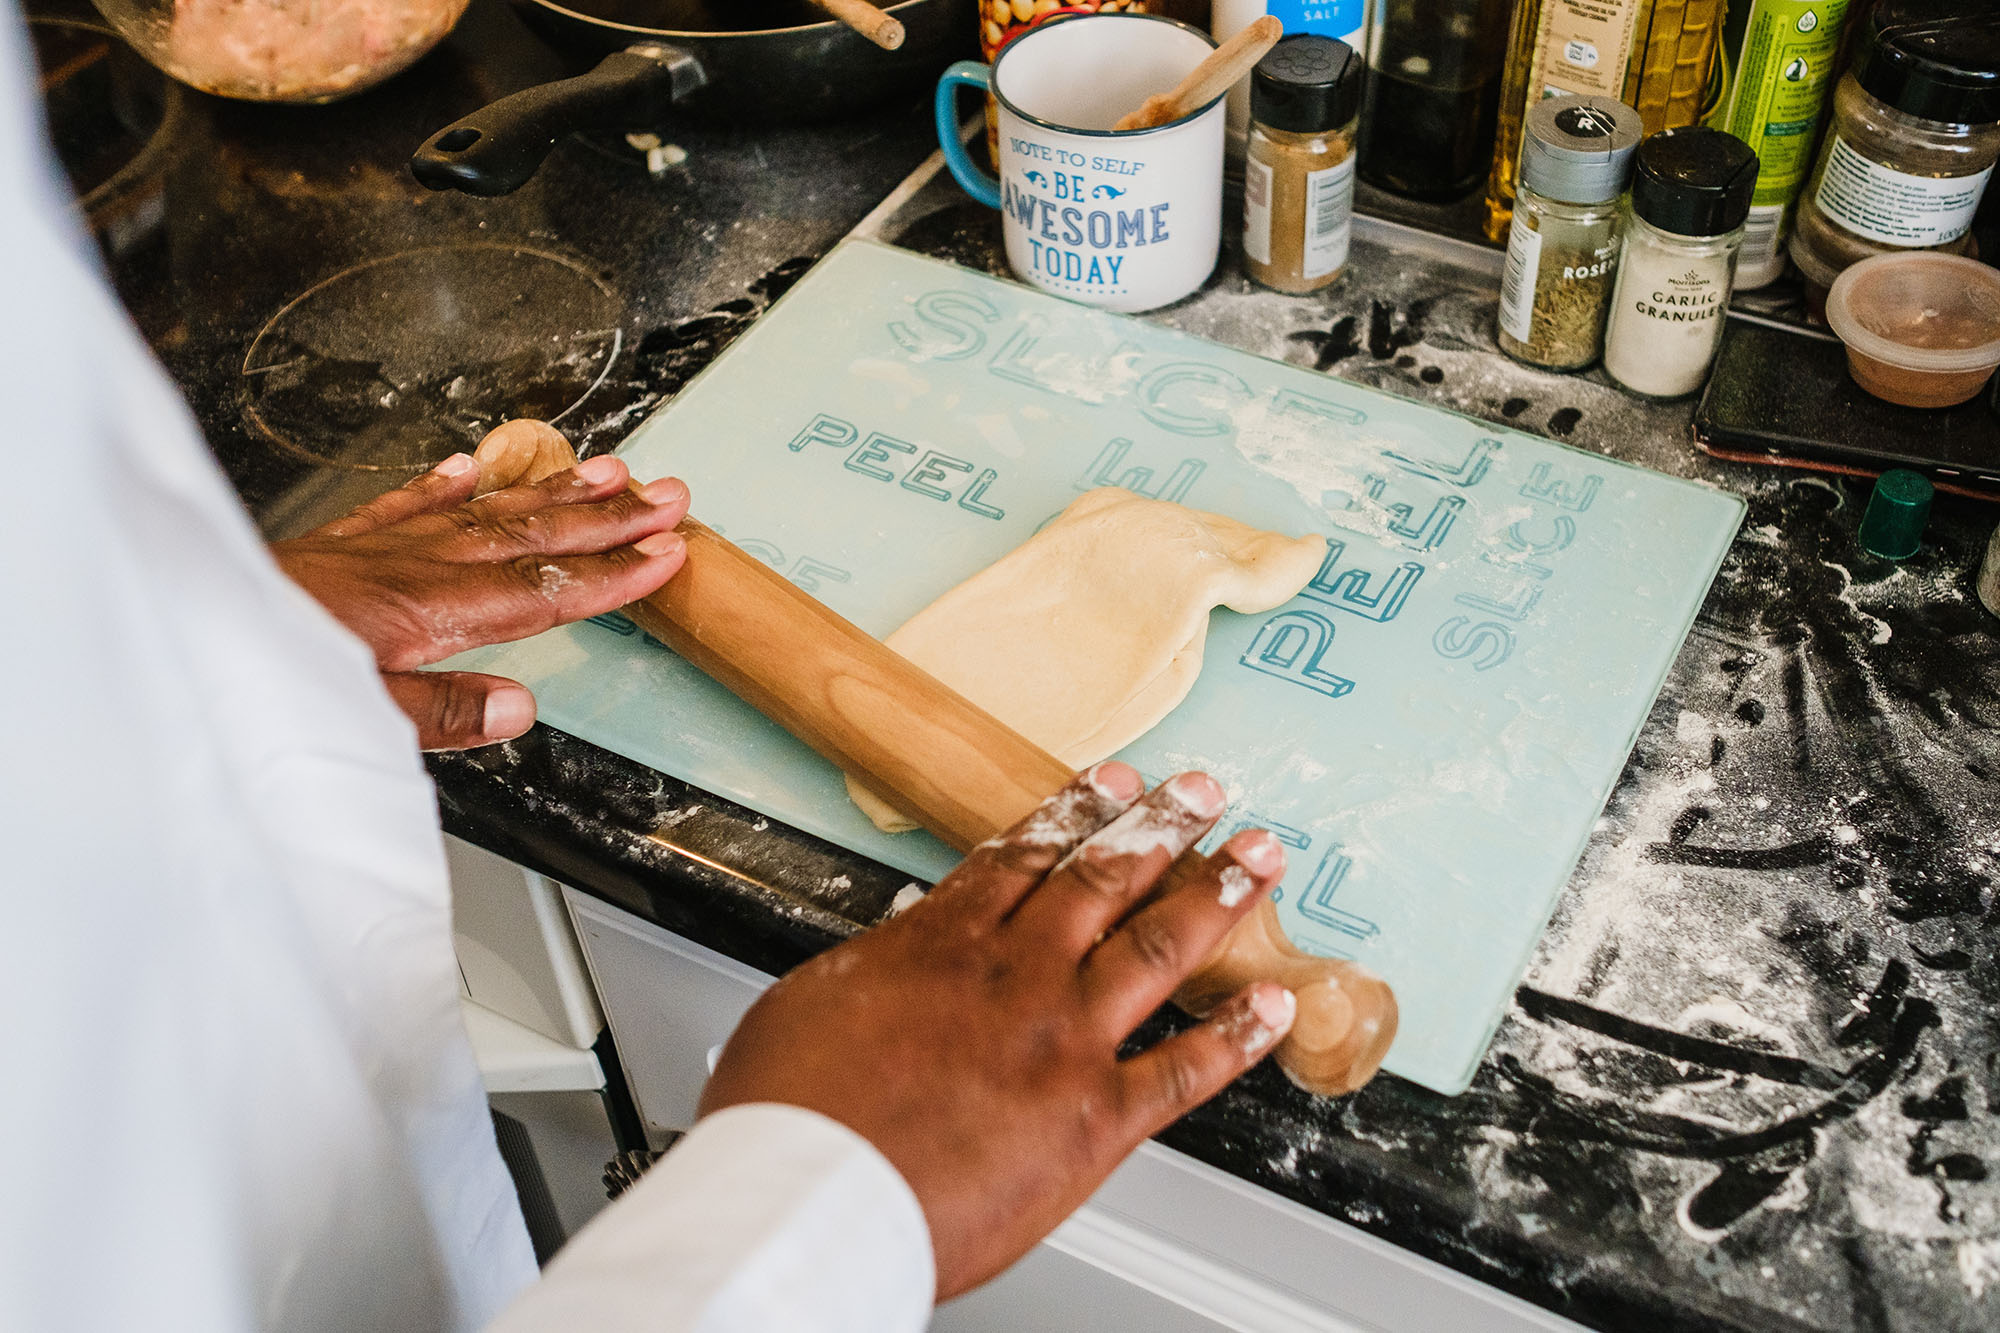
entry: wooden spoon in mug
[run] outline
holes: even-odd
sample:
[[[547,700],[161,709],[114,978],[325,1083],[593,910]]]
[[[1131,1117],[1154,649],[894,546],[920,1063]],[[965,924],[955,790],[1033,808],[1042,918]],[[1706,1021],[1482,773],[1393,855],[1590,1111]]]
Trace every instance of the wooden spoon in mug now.
[[[893,51],[904,43],[905,30],[900,21],[867,0],[812,0],[813,4],[883,49]]]
[[[1220,96],[1251,70],[1285,33],[1281,19],[1267,13],[1217,47],[1171,91],[1149,97],[1139,108],[1126,114],[1113,125],[1114,131],[1145,129],[1168,123]]]

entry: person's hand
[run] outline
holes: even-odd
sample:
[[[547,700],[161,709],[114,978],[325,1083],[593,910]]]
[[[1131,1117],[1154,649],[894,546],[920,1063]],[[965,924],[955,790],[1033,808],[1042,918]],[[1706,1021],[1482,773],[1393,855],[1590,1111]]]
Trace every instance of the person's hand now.
[[[1283,876],[1283,847],[1263,829],[1237,833],[1214,854],[1178,868],[1164,894],[1146,899],[1171,862],[1206,833],[1224,808],[1223,792],[1206,774],[1182,774],[1143,797],[1140,775],[1121,763],[1105,763],[1081,776],[1014,829],[980,847],[909,911],[809,961],[780,980],[753,1006],[727,1044],[701,1100],[701,1114],[752,1101],[788,1103],[823,1113],[869,1139],[902,1174],[924,1209],[933,1239],[939,1301],[961,1293],[1002,1271],[1072,1212],[1137,1144],[1212,1096],[1263,1056],[1289,1029],[1296,1009],[1291,992],[1268,982],[1250,986],[1199,1025],[1121,1063],[1116,1048],[1207,957],[1232,924]]]
[[[533,725],[535,704],[529,691],[514,681],[481,673],[416,671],[468,648],[526,637],[554,626],[602,614],[652,593],[682,566],[686,544],[673,530],[688,510],[688,490],[678,479],[663,478],[632,492],[625,464],[613,457],[594,458],[543,480],[472,499],[480,471],[470,456],[459,453],[412,482],[300,538],[273,544],[280,568],[372,649],[390,694],[416,725],[424,749],[461,748],[513,738]]]

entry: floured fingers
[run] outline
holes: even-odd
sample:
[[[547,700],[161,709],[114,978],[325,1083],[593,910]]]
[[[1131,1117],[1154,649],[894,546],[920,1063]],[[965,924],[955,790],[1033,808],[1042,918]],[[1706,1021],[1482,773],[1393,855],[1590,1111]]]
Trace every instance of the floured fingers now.
[[[1126,812],[1144,793],[1143,779],[1131,766],[1108,760],[1082,772],[1012,828],[972,849],[963,862],[942,880],[927,900],[933,911],[949,906],[995,921],[1006,915],[1054,868],[1087,839]]]
[[[1049,937],[1054,947],[1077,959],[1132,910],[1150,891],[1173,862],[1205,836],[1226,807],[1222,787],[1204,773],[1183,773],[1171,778],[1068,853],[1017,910],[1014,920],[1018,927]]]
[[[1084,960],[1083,981],[1088,1002],[1106,1031],[1121,1039],[1174,992],[1212,952],[1233,926],[1283,879],[1286,862],[1282,844],[1265,829],[1239,831],[1211,856],[1183,858],[1173,870],[1170,887],[1111,931]]]

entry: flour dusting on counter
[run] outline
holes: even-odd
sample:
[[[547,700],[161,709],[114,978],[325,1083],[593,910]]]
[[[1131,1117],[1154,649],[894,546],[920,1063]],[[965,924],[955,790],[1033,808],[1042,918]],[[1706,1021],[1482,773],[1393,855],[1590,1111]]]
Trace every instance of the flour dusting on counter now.
[[[1991,620],[1969,600],[1969,569],[1990,528],[1940,505],[1929,549],[1894,569],[1860,554],[1851,538],[1865,488],[1719,465],[1688,447],[1689,407],[1636,403],[1593,377],[1548,376],[1496,358],[1490,336],[1497,280],[1404,255],[1358,228],[1351,272],[1321,296],[1301,300],[1249,289],[1227,263],[1206,291],[1153,318],[1258,353],[1564,440],[1680,476],[1721,482],[1752,499],[1752,517],[1647,727],[1471,1092],[1448,1100],[1388,1078],[1337,1102],[1309,1097],[1262,1067],[1165,1133],[1166,1143],[1269,1189],[1598,1328],[1702,1327],[1739,1333],[1990,1333],[2000,1277],[2000,965],[1995,949],[1995,858],[2000,855],[2000,663]],[[904,238],[979,267],[997,267],[988,211],[963,203],[946,181]],[[773,878],[815,904],[832,867],[808,861]],[[1494,760],[1515,781],[1548,781],[1561,763],[1522,754]],[[1223,781],[1236,796],[1274,761],[1253,742]],[[886,905],[903,879],[885,876],[869,904],[860,872],[848,908]],[[1141,1044],[1186,1026],[1169,1015],[1147,1024]]]

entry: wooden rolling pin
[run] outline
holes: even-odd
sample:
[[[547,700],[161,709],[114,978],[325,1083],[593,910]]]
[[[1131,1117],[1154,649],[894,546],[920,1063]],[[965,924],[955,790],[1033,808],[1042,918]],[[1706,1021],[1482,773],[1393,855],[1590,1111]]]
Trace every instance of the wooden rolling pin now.
[[[765,564],[690,517],[677,528],[688,544],[684,568],[656,593],[623,609],[628,618],[961,852],[1013,825],[1073,778],[1075,771],[817,601]],[[1273,980],[1295,991],[1300,1005],[1292,1031],[1274,1052],[1279,1065],[1304,1089],[1328,1096],[1351,1092],[1374,1075],[1395,1034],[1398,1009],[1387,985],[1359,964],[1309,955],[1290,943],[1268,898],[1242,920],[1173,998],[1199,1018],[1254,980]],[[481,465],[480,492],[536,480],[574,465],[575,456],[561,433],[541,421],[509,421],[485,437],[474,455]],[[1191,852],[1169,873],[1169,882],[1200,864]]]

